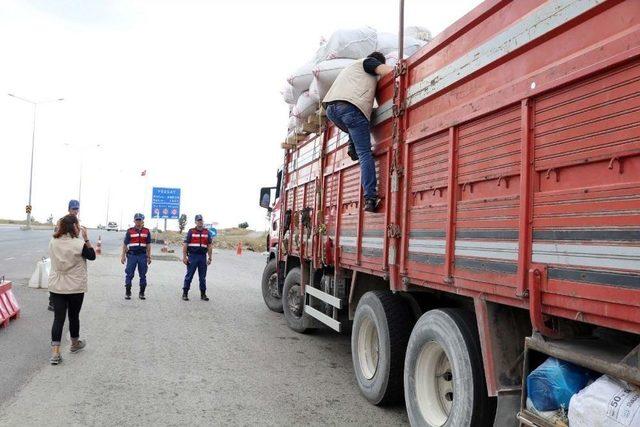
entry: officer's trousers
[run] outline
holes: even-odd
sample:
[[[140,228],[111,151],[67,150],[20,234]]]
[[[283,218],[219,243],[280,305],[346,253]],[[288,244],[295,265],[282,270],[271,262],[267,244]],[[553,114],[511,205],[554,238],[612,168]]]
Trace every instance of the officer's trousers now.
[[[185,291],[189,291],[192,279],[193,279],[196,269],[198,270],[200,292],[206,292],[207,255],[207,254],[192,253],[188,255],[188,259],[189,263],[187,267],[187,271],[185,276],[183,290]]]
[[[125,270],[125,286],[131,286],[135,271],[137,266],[138,271],[140,286],[140,292],[144,292],[147,284],[146,275],[148,268],[146,252],[140,254],[128,253],[127,256],[127,262]]]

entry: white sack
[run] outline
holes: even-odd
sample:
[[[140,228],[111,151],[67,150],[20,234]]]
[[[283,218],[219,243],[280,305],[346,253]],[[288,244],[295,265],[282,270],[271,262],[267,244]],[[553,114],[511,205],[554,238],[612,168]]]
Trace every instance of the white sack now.
[[[397,64],[398,60],[398,56],[399,52],[396,50],[385,55],[386,60],[386,64],[391,66],[393,67]],[[407,59],[408,57],[407,55],[403,55],[404,59]]]
[[[298,92],[291,84],[287,83],[283,89],[281,91],[283,98],[286,103],[291,105],[295,105],[299,96],[301,92]]]
[[[300,96],[297,103],[292,112],[293,116],[294,116],[299,120],[305,120],[318,109],[318,102],[313,100],[310,96],[308,91],[304,91]]]
[[[398,50],[398,36],[394,34],[381,32],[377,34],[377,39],[376,50],[386,55],[391,52]],[[409,56],[416,52],[421,47],[427,42],[405,35],[404,38],[404,53]]]
[[[326,92],[322,91],[319,85],[318,81],[316,77],[314,77],[309,89],[309,95],[312,100],[316,103],[320,102],[323,98],[326,93]]]
[[[314,62],[308,62],[295,71],[288,79],[289,84],[291,84],[296,91],[300,94],[308,90],[313,78],[312,69],[314,65]]]
[[[404,31],[405,36],[411,37],[422,41],[429,42],[433,39],[430,31],[426,27],[414,26],[410,26],[405,28],[405,33]]]
[[[309,93],[311,97],[317,101],[319,101],[323,99],[342,70],[356,61],[353,59],[340,58],[338,59],[327,60],[320,63],[313,68],[314,79],[310,86]]]
[[[341,58],[361,59],[365,57],[375,50],[377,37],[375,29],[368,27],[353,29],[347,29],[339,30],[333,33],[325,45],[320,48],[317,53],[316,58],[317,63],[330,59]]]
[[[288,125],[288,131],[290,131],[294,130],[299,126],[302,124],[300,122],[295,116],[291,115],[290,114]]]
[[[603,375],[590,385],[586,387],[572,397],[570,401],[568,415],[570,427],[640,427],[640,394],[637,389],[629,387],[625,382]]]

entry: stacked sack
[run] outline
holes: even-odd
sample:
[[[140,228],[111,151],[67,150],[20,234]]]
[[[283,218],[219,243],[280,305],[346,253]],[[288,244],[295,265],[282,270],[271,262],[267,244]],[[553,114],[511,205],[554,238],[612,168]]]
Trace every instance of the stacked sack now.
[[[313,114],[318,110],[320,103],[341,71],[357,60],[365,57],[373,51],[379,51],[385,55],[389,64],[393,66],[397,61],[398,52],[397,47],[397,36],[389,33],[378,32],[374,29],[369,27],[340,30],[333,33],[327,41],[321,45],[313,59],[296,70],[287,80],[287,84],[282,92],[285,102],[291,105],[289,125],[289,131],[293,133]],[[404,49],[405,57],[412,55],[431,39],[430,31],[421,27],[410,27],[405,30]]]

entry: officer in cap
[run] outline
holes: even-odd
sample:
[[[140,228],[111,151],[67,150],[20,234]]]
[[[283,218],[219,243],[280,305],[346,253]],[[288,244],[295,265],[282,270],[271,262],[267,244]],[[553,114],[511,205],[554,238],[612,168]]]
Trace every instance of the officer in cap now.
[[[151,262],[151,235],[150,230],[144,227],[144,215],[137,212],[134,216],[134,227],[129,228],[125,234],[124,243],[122,248],[121,263],[126,264],[125,273],[125,299],[131,300],[131,287],[136,268],[138,269],[140,292],[139,290],[139,298],[145,301],[145,291],[147,283],[146,276],[148,266]]]
[[[187,266],[187,270],[184,281],[182,300],[189,301],[188,294],[192,280],[197,268],[198,271],[199,283],[201,294],[201,300],[206,301],[210,301],[206,294],[206,280],[207,266],[212,262],[212,240],[208,230],[204,227],[202,215],[196,215],[195,218],[196,227],[189,229],[183,245],[183,263]]]

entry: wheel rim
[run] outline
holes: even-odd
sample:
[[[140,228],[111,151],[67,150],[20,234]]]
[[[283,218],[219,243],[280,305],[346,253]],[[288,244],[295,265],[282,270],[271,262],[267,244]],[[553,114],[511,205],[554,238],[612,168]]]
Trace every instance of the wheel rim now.
[[[418,357],[415,369],[416,398],[421,414],[430,426],[443,426],[447,421],[452,410],[454,395],[453,374],[450,362],[443,348],[436,341],[430,341],[423,345]]]
[[[302,298],[299,293],[300,291],[300,284],[295,284],[289,288],[287,298],[289,310],[292,315],[299,318],[302,312]]]
[[[361,372],[366,379],[369,380],[373,378],[377,370],[379,359],[379,340],[377,331],[374,321],[369,317],[365,317],[362,322],[358,332],[358,358]]]
[[[277,284],[277,273],[274,273],[269,277],[268,282],[268,291],[271,297],[278,298],[280,297]]]

